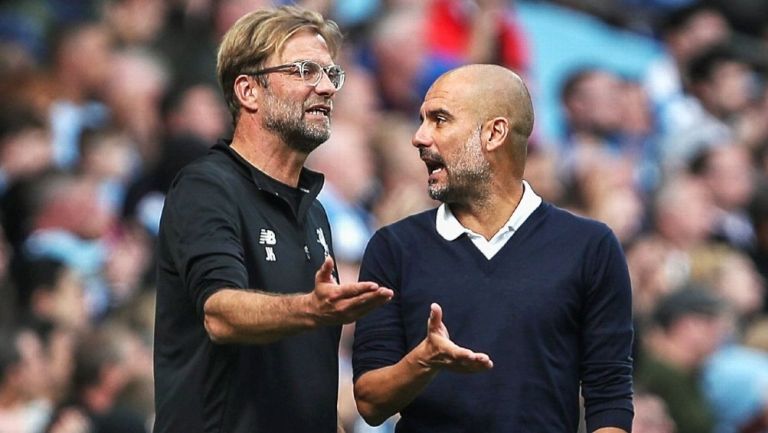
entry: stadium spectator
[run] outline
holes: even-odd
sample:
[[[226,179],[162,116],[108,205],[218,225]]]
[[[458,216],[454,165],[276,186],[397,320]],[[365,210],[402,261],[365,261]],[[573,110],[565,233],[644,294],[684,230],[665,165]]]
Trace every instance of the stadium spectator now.
[[[638,386],[661,397],[665,402],[679,433],[706,433],[715,431],[715,415],[705,396],[700,380],[700,374],[705,362],[717,349],[726,333],[723,302],[702,287],[685,287],[663,296],[654,308],[651,328],[647,329],[642,339],[644,352],[638,361],[635,375]]]

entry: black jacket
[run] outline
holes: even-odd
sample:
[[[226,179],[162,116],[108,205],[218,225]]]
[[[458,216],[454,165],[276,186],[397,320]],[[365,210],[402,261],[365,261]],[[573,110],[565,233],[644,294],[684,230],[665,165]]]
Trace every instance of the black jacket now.
[[[156,433],[216,433],[335,432],[337,421],[338,354],[340,326],[318,328],[263,345],[217,345],[210,340],[203,326],[203,304],[211,294],[223,288],[244,288],[276,293],[310,292],[314,286],[314,276],[327,254],[332,254],[330,229],[325,211],[316,199],[323,182],[323,176],[306,169],[302,170],[298,190],[283,184],[254,168],[224,143],[218,143],[208,154],[184,168],[172,185],[165,202],[158,241],[158,273],[154,363],[156,391]]]

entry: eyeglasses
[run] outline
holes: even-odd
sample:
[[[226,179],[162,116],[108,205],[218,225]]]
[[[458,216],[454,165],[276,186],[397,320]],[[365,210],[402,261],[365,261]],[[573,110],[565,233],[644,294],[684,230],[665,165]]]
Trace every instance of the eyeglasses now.
[[[293,74],[299,74],[306,85],[314,87],[321,81],[323,74],[327,75],[335,89],[338,90],[343,86],[345,79],[345,72],[341,66],[337,65],[322,66],[315,62],[307,60],[303,60],[287,64],[266,68],[246,75],[256,76],[276,72],[289,72]]]

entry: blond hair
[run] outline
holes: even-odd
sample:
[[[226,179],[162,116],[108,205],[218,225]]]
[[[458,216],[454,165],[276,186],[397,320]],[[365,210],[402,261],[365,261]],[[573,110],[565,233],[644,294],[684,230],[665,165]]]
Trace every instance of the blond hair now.
[[[219,48],[217,60],[217,77],[229,110],[235,123],[238,117],[240,105],[234,93],[234,82],[237,76],[245,72],[253,72],[261,68],[270,56],[281,53],[286,42],[300,30],[310,29],[323,37],[333,58],[335,58],[341,45],[342,34],[334,21],[325,19],[320,13],[294,6],[283,6],[278,8],[256,10],[240,18],[225,34]]]

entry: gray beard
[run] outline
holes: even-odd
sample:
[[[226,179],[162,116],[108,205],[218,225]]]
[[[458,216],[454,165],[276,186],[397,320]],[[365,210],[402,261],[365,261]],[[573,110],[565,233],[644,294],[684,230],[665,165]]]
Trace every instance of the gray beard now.
[[[480,139],[479,135],[472,135],[465,144],[462,154],[462,158],[457,161],[450,167],[446,167],[450,175],[447,184],[441,188],[434,185],[429,185],[428,191],[431,198],[448,204],[464,204],[473,203],[478,204],[487,200],[489,194],[488,189],[488,184],[491,180],[491,173],[490,166],[482,154]]]
[[[279,135],[283,141],[291,149],[307,154],[311,152],[321,144],[328,140],[330,136],[330,118],[325,126],[310,124],[304,121],[304,112],[302,106],[297,107],[289,104],[275,97],[269,91],[269,101],[264,101],[271,105],[269,112],[266,113],[263,121],[263,125],[265,129],[272,131]]]
[[[490,180],[490,173],[484,170],[475,172],[463,172],[454,174],[449,184],[441,188],[436,188],[430,185],[428,191],[431,198],[448,204],[466,204],[471,202],[476,203],[484,202],[487,196],[487,184]]]
[[[321,144],[328,140],[330,136],[330,128],[316,128],[301,121],[301,118],[283,119],[270,118],[264,120],[264,127],[278,134],[282,140],[289,148],[303,153],[308,154],[314,150]]]

